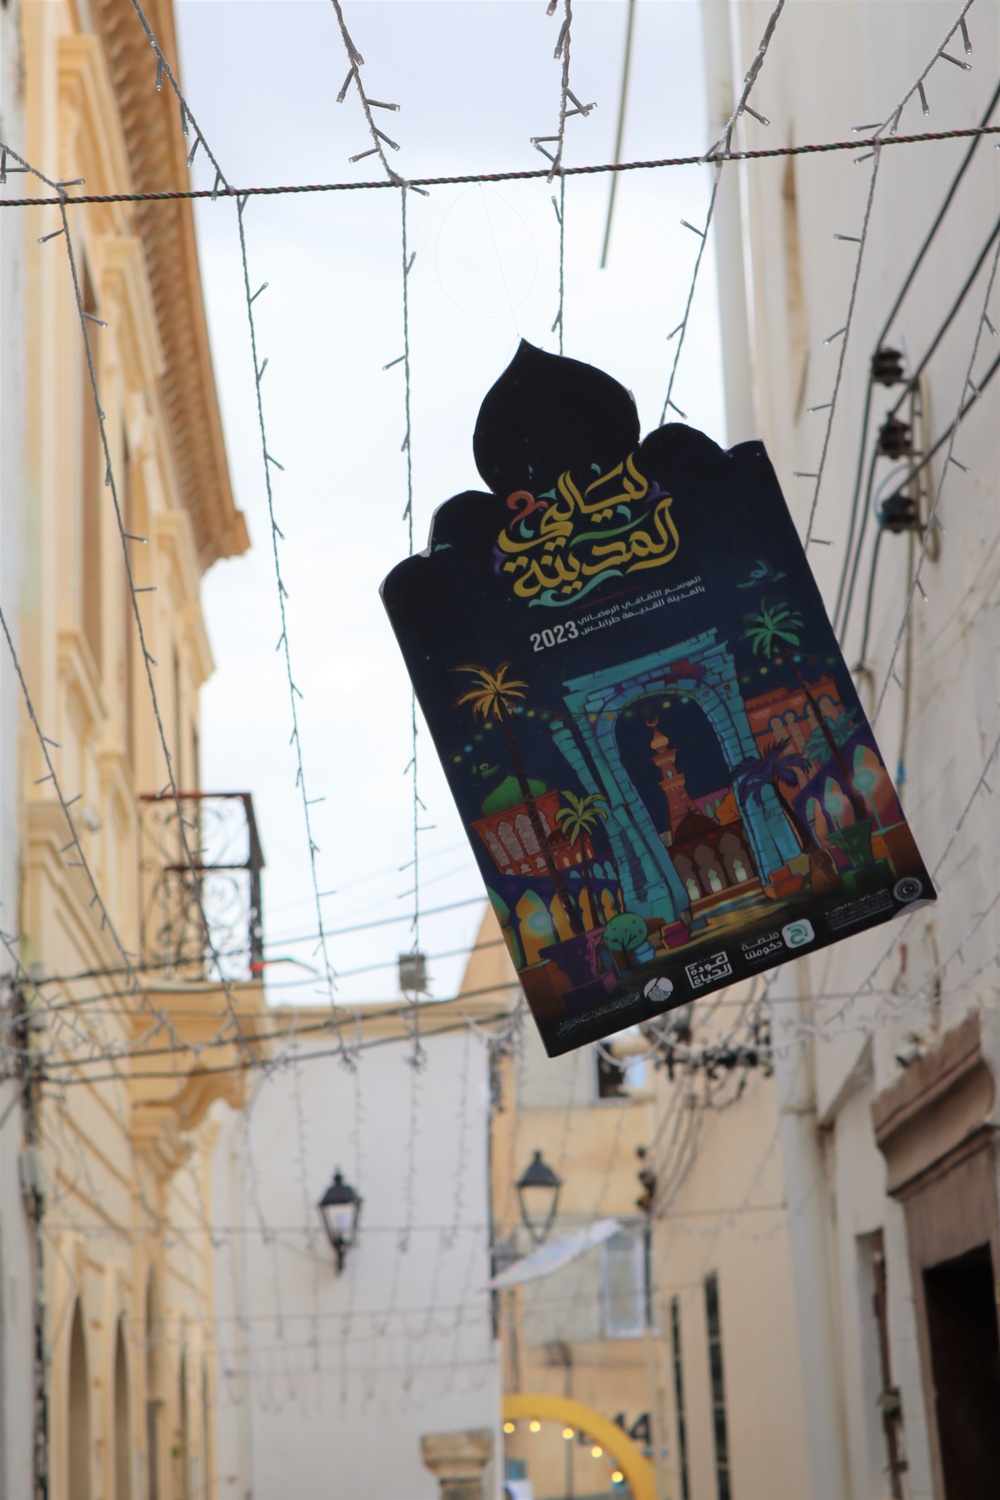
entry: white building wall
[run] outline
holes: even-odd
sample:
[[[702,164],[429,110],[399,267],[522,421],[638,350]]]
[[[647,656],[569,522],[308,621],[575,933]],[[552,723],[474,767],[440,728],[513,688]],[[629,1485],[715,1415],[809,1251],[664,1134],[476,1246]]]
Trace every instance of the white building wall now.
[[[409,1040],[388,1040],[364,1050],[353,1073],[331,1054],[331,1036],[306,1037],[281,1049],[283,1064],[259,1080],[243,1120],[220,1108],[212,1218],[226,1228],[217,1238],[219,1492],[260,1500],[328,1500],[434,1500],[439,1486],[420,1458],[420,1435],[489,1427],[499,1455],[500,1377],[489,1292],[488,1057],[481,1037],[463,1028],[423,1038],[425,1065],[414,1072]],[[363,1196],[359,1239],[339,1277],[315,1207],[338,1167]],[[496,1494],[496,1468],[491,1465],[483,1491],[488,1500]]]
[[[32,1234],[23,1208],[18,1175],[18,1158],[23,1142],[23,1119],[14,1081],[0,1082],[0,1253],[0,1494],[12,1497],[31,1493],[34,1370],[33,1361],[33,1273]],[[0,212],[0,544],[0,607],[16,644],[19,639],[23,545],[22,535],[25,423],[25,223],[22,210]],[[19,931],[20,840],[19,757],[21,700],[17,679],[6,643],[0,640],[0,928],[11,937]],[[16,149],[24,149],[20,5],[13,0],[0,11],[0,140]],[[4,1008],[10,1000],[8,985],[15,965],[6,949],[0,949],[0,981]],[[11,173],[0,194],[17,196],[25,179]]]
[[[999,379],[963,424],[954,453],[969,470],[931,465],[931,491],[941,485],[941,558],[923,563],[910,634],[892,662],[921,540],[883,535],[864,670],[855,677],[870,716],[889,678],[875,729],[906,810],[929,868],[941,863],[939,904],[903,922],[849,940],[775,977],[775,1041],[808,1079],[805,1097],[788,1101],[798,1120],[784,1135],[813,1131],[825,1143],[796,1189],[792,1159],[786,1154],[789,1201],[825,1202],[828,1263],[823,1294],[834,1313],[834,1348],[812,1341],[801,1353],[835,1375],[836,1390],[809,1428],[815,1466],[821,1443],[836,1438],[843,1446],[853,1500],[888,1496],[884,1442],[865,1397],[873,1388],[867,1290],[858,1273],[863,1236],[882,1228],[886,1245],[892,1375],[902,1394],[907,1500],[934,1494],[903,1211],[885,1195],[885,1164],[873,1141],[870,1101],[901,1075],[899,1057],[927,1051],[972,1008],[983,1012],[984,1049],[995,1070],[1000,1064],[986,1019],[994,1012],[1000,869],[996,803],[978,784],[999,730],[996,603],[1000,572],[997,519]],[[828,411],[836,374],[842,341],[823,342],[846,323],[858,246],[835,235],[861,235],[873,166],[844,153],[727,166],[722,174],[740,182],[738,213],[731,182],[717,224],[730,436],[745,438],[751,383],[755,416],[802,535],[806,533],[814,483],[793,473],[817,470]],[[941,45],[961,7],[951,2],[901,6],[890,0],[815,0],[783,9],[751,101],[771,127],[744,120],[734,139],[735,149],[848,139],[853,127],[886,119]],[[823,541],[807,554],[832,612],[846,549],[870,359],[894,300],[969,146],[959,141],[883,150],[814,531]],[[1000,212],[1000,172],[993,141],[983,141],[886,340],[914,364],[929,345]],[[925,119],[916,96],[902,112],[900,134],[978,125],[1000,75],[1000,7],[988,4],[970,10],[971,72],[939,60],[924,83],[931,114]],[[936,441],[959,409],[986,285],[990,256],[976,286],[928,366],[923,388],[929,438]],[[774,6],[754,0],[703,0],[709,89],[724,75],[741,82]],[[858,661],[875,526],[869,516],[854,608],[842,641],[849,664]],[[876,386],[865,452],[899,391]],[[985,333],[975,370],[983,373],[996,355],[997,343]],[[810,1214],[792,1213],[793,1258],[807,1253],[798,1227]],[[957,32],[946,50],[964,61],[963,39]],[[875,474],[879,483],[893,467],[882,458]],[[803,994],[802,1016],[786,1001]],[[989,304],[995,326],[1000,296]]]

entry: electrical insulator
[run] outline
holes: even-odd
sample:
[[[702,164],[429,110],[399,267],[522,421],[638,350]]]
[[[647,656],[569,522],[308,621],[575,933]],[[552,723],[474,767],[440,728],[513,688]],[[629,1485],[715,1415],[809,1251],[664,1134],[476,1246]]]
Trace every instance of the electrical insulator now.
[[[657,1180],[655,1172],[647,1165],[642,1167],[637,1175],[640,1184],[643,1190],[642,1196],[636,1200],[636,1206],[642,1213],[649,1213],[652,1208],[656,1192]],[[646,1147],[636,1147],[636,1155],[640,1161],[645,1161],[647,1156]]]
[[[880,430],[878,440],[878,452],[892,459],[899,459],[912,453],[913,449],[911,426],[895,416],[889,415]]]
[[[924,529],[919,516],[918,500],[902,491],[897,491],[880,505],[879,518],[881,526],[894,534],[900,534],[906,532],[920,532]]]
[[[891,386],[902,382],[906,378],[900,351],[887,346],[881,346],[872,357],[871,372],[872,380],[885,386]]]

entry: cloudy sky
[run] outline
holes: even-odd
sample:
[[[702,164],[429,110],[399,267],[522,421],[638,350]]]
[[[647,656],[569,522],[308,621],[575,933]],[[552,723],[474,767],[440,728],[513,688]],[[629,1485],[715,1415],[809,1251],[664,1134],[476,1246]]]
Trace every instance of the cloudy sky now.
[[[259,351],[269,359],[262,386],[270,452],[285,466],[274,478],[294,675],[304,697],[300,710],[306,776],[313,807],[324,916],[343,1001],[396,997],[395,956],[411,946],[409,924],[363,926],[413,912],[409,686],[377,593],[380,580],[407,551],[404,389],[402,333],[400,193],[381,190],[253,199],[246,215],[251,280],[269,286],[257,302]],[[302,810],[294,782],[287,680],[275,646],[280,632],[234,205],[222,200],[197,206],[203,277],[233,483],[253,541],[246,557],[216,565],[205,582],[205,604],[218,670],[203,696],[203,783],[207,788],[252,790],[266,856],[265,917],[269,956],[312,963],[316,929]],[[472,460],[471,436],[479,403],[523,339],[556,351],[560,237],[549,183],[541,181],[441,188],[408,199],[413,474],[416,547],[424,546],[433,509],[454,492],[482,487]],[[562,12],[547,18],[543,0],[343,0],[346,21],[363,56],[367,94],[401,106],[378,120],[399,146],[391,165],[408,177],[532,169],[543,164],[529,138],[555,132],[561,67],[552,57]],[[381,175],[377,157],[349,163],[371,144],[356,93],[336,104],[348,64],[330,0],[178,0],[183,89],[206,137],[232,184],[364,181]],[[710,182],[707,168],[628,173],[619,183],[609,265],[598,269],[610,178],[572,178],[566,184],[565,353],[606,368],[634,392],[646,431],[658,426],[674,347],[665,338],[682,317],[699,240],[681,221],[703,222]],[[694,155],[708,146],[697,4],[682,0],[639,0],[623,158]],[[481,914],[482,887],[428,737],[420,735],[421,907],[453,907],[420,923],[435,998],[453,993],[462,971],[461,951],[473,940]],[[568,121],[566,165],[607,162],[613,157],[627,8],[624,0],[576,0],[570,86],[595,112]],[[695,425],[724,441],[714,266],[708,250],[673,398]],[[271,998],[305,1003],[318,996],[308,970],[281,962],[268,971]],[[196,186],[211,186],[212,171],[196,161]]]

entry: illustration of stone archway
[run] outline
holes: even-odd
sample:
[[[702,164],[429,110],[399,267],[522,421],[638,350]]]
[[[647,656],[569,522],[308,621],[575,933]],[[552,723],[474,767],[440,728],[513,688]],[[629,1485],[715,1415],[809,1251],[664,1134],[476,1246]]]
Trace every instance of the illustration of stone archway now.
[[[731,653],[713,629],[658,652],[564,682],[567,717],[551,721],[553,738],[587,792],[605,797],[611,812],[606,826],[619,868],[626,908],[648,917],[659,916],[671,922],[690,907],[690,900],[639,792],[629,776],[620,755],[615,732],[619,713],[651,693],[674,693],[698,704],[711,723],[728,768],[732,771],[745,760],[758,758]],[[762,881],[799,851],[772,787],[766,787],[759,803],[736,797]]]

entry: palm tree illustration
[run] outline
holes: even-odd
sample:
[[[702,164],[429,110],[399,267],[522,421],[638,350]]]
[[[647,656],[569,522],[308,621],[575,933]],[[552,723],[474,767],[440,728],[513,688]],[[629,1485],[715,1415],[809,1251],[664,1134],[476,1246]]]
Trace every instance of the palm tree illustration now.
[[[828,722],[789,648],[800,648],[804,623],[802,615],[783,602],[770,607],[762,597],[758,610],[745,616],[743,638],[751,642],[754,655],[763,655],[766,659],[789,667],[812,709],[818,729],[825,739],[831,758],[837,766],[856,822],[865,822],[869,816],[863,800],[853,785],[845,759]]]
[[[857,729],[856,721],[850,710],[844,709],[835,721],[824,715],[827,727],[841,750]],[[803,747],[803,752],[808,759],[818,765],[822,763],[828,752],[828,743],[822,728],[817,724]]]
[[[556,812],[556,821],[568,838],[572,847],[584,853],[587,838],[594,833],[599,824],[607,820],[609,812],[605,799],[597,794],[588,794],[580,796],[568,790],[563,792],[564,805]],[[590,858],[582,858],[584,884],[589,900],[593,926],[597,926],[601,920],[598,901],[593,885],[593,864],[596,856],[592,854]]]
[[[746,802],[753,798],[761,806],[764,787],[771,786],[774,790],[783,813],[792,828],[801,849],[805,853],[815,851],[820,847],[810,827],[799,815],[795,809],[780,793],[780,785],[796,789],[799,785],[798,772],[808,773],[811,767],[806,757],[789,748],[786,742],[779,742],[766,749],[760,759],[748,759],[734,769],[733,782]]]
[[[451,670],[471,674],[474,685],[453,701],[453,709],[468,704],[474,718],[486,723],[492,717],[504,730],[511,765],[531,827],[545,864],[546,871],[574,934],[582,936],[585,932],[583,921],[552,856],[549,840],[527,776],[513,730],[512,713],[516,700],[524,699],[527,683],[510,677],[511,662],[503,662],[492,671],[477,664],[463,664]]]

